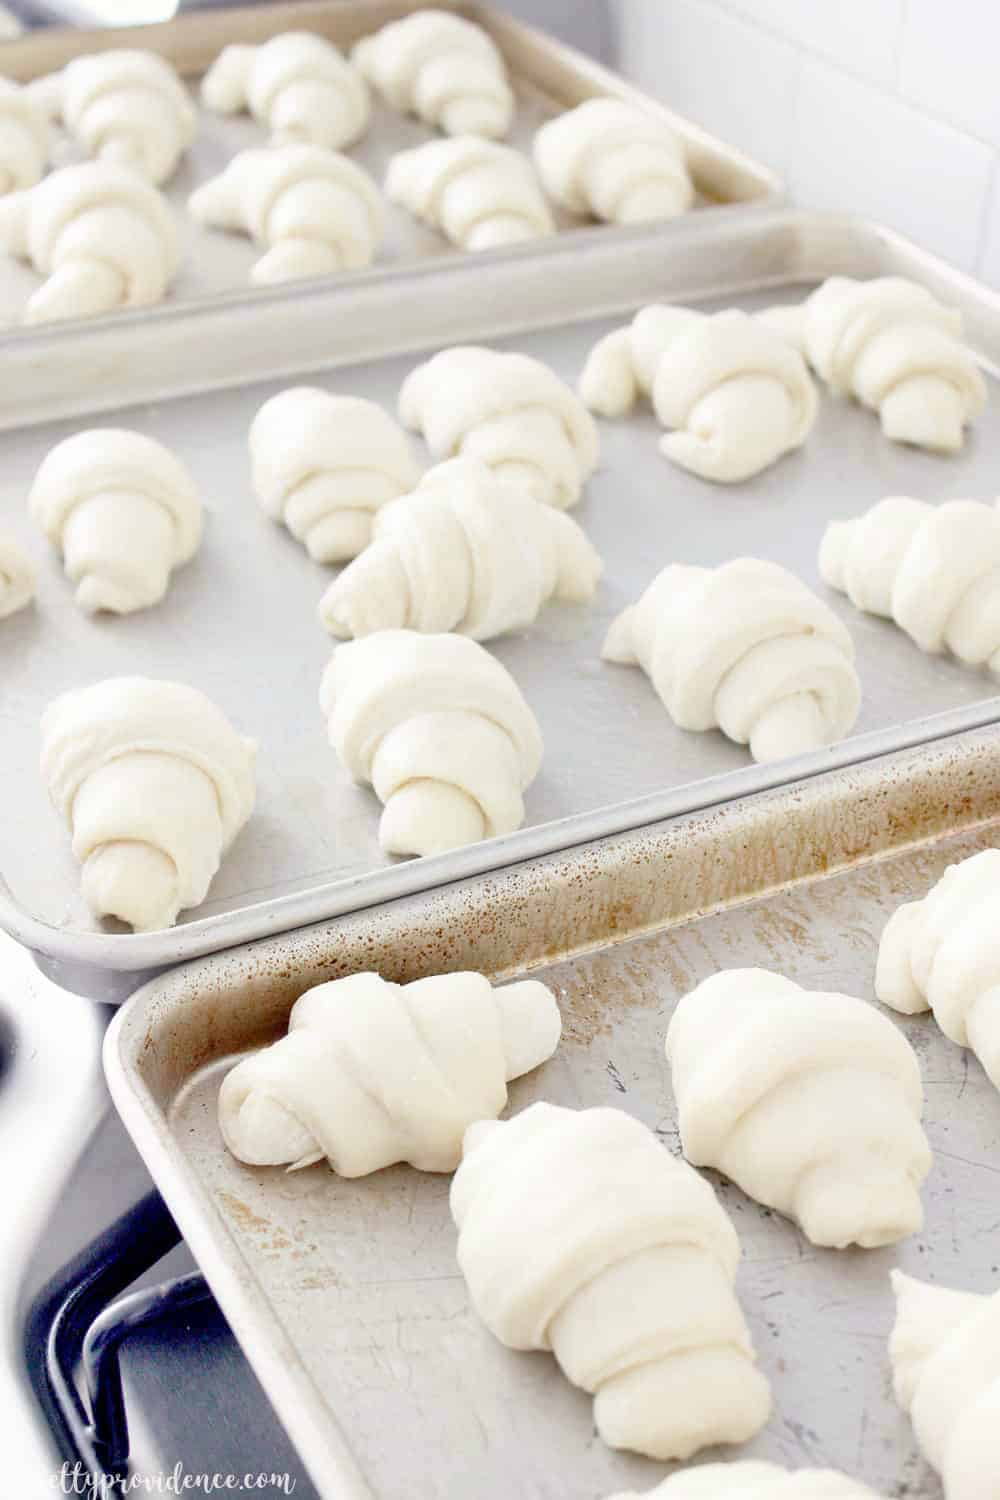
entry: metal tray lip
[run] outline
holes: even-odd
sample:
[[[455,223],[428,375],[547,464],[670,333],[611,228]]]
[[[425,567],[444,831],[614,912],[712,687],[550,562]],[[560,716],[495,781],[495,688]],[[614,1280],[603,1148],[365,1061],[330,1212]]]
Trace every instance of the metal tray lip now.
[[[219,1257],[213,1222],[219,1214],[204,1188],[184,1162],[173,1165],[153,1104],[131,1081],[125,1067],[119,1034],[127,1020],[125,1009],[118,1011],[105,1034],[102,1057],[106,1081],[114,1105],[128,1133],[151,1172],[198,1266],[212,1265],[211,1290],[271,1402],[323,1500],[375,1500],[372,1490],[363,1478],[335,1416],[324,1407],[321,1394],[302,1365],[298,1354],[273,1309],[256,1297],[239,1273],[240,1250],[228,1235],[227,1253]],[[311,1400],[288,1399],[290,1382],[293,1399],[296,1388],[307,1391]],[[331,1485],[331,1461],[338,1466]],[[248,1352],[246,1338],[252,1338],[253,1353]]]
[[[729,222],[779,211],[785,199],[781,196],[755,204],[723,204],[670,221],[611,228],[586,223],[540,239],[470,254],[450,254],[446,249],[412,263],[384,264],[331,276],[314,276],[262,287],[238,287],[195,296],[180,302],[165,301],[151,306],[125,308],[89,318],[46,324],[0,326],[0,357],[23,350],[58,353],[59,347],[87,342],[92,335],[142,330],[146,337],[153,337],[158,326],[195,324],[202,317],[252,310],[262,313],[322,295],[339,301],[373,290],[405,290],[418,296],[422,282],[482,270],[487,274],[515,263],[537,262],[541,271],[554,259],[585,254],[592,247],[596,233],[606,245],[610,237],[621,255],[633,247],[720,231]]]
[[[981,702],[851,738],[816,752],[769,764],[750,765],[674,789],[549,822],[457,850],[326,883],[150,934],[114,934],[55,927],[24,911],[0,873],[0,926],[36,955],[120,974],[167,968],[254,941],[374,908],[466,879],[491,874],[607,838],[807,782],[901,752],[1000,724],[1000,695]],[[363,886],[363,900],[351,898]]]
[[[548,237],[478,253],[472,258],[487,271],[513,259],[546,261],[556,249],[582,250],[596,233],[620,246],[624,255],[632,245],[685,233],[706,216],[714,226],[727,217],[771,210],[787,202],[787,186],[776,172],[671,109],[669,105],[642,90],[604,64],[537,28],[507,15],[481,0],[444,0],[449,8],[461,10],[545,49],[547,55],[596,85],[636,100],[673,121],[703,149],[709,150],[758,181],[761,191],[751,199],[712,203],[671,220],[627,226],[584,222]],[[379,265],[334,276],[312,277],[270,287],[239,287],[145,307],[120,309],[101,316],[52,325],[14,325],[0,330],[0,358],[11,347],[43,348],[53,333],[66,333],[75,340],[104,328],[155,327],[163,314],[183,320],[236,307],[273,307],[300,293],[337,290],[349,295],[355,290],[384,283],[394,286],[421,279],[421,273],[454,270],[471,257],[453,252],[442,242],[441,251],[418,262]],[[109,31],[92,29],[77,32],[67,26],[59,31],[72,36],[79,56],[108,49]],[[157,31],[198,25],[204,13],[192,12],[153,28]],[[344,7],[361,13],[379,0],[343,0]],[[0,45],[0,62],[5,47],[31,49],[31,36]],[[112,28],[119,43],[136,40],[129,32],[146,28]],[[231,15],[253,15],[255,7],[240,8]],[[407,8],[414,11],[422,8],[423,0],[414,0]]]
[[[594,234],[594,227],[584,225],[537,242],[463,256],[429,256],[407,267],[374,266],[342,277],[316,277],[255,289],[238,288],[207,294],[179,304],[166,301],[150,307],[125,309],[89,319],[37,325],[0,327],[0,356],[59,357],[60,352],[90,347],[141,328],[149,341],[159,330],[182,332],[200,319],[235,315],[251,308],[261,316],[292,304],[322,305],[334,315],[338,306],[371,294],[379,298],[399,293],[402,284],[417,297],[428,283],[479,279],[479,270],[501,274],[527,264],[537,264],[540,270],[563,261],[577,264],[599,258],[605,250],[620,256],[623,245],[649,248],[665,237],[663,227],[638,225],[621,229],[623,241]],[[850,243],[896,248],[945,275],[954,288],[974,296],[1000,314],[1000,293],[871,216],[821,212],[770,200],[758,206],[722,205],[710,214],[688,215],[670,222],[669,237],[672,244],[714,240],[727,232],[763,235],[783,231],[805,238],[822,234],[839,236],[846,249]],[[825,274],[804,264],[790,273],[777,268],[769,278],[730,279],[718,291],[735,296],[748,286],[787,285]],[[622,278],[621,295],[602,303],[599,312],[581,311],[581,320],[635,305],[626,276]],[[396,354],[436,346],[433,334],[421,333],[418,341],[391,346]],[[718,294],[708,282],[704,287],[684,293],[685,300],[695,302]],[[352,364],[386,356],[381,347],[370,352],[352,350]],[[238,382],[225,376],[194,389],[224,388]],[[281,378],[282,364],[255,379]],[[529,325],[530,331],[548,326],[540,318]],[[338,350],[331,346],[330,365],[338,363]],[[136,399],[172,399],[173,390],[163,396]],[[485,332],[482,338],[501,337],[505,334]],[[484,315],[485,327],[496,325]]]

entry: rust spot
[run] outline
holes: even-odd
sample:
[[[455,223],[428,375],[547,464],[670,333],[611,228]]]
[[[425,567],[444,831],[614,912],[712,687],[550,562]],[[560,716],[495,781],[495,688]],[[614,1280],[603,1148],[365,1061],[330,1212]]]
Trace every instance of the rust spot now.
[[[303,1276],[296,1281],[296,1289],[300,1291],[328,1291],[341,1285],[340,1278],[332,1271],[317,1271]]]
[[[229,1215],[240,1229],[250,1233],[260,1234],[271,1229],[270,1221],[253,1210],[242,1200],[227,1190],[219,1189],[217,1196],[227,1210]]]

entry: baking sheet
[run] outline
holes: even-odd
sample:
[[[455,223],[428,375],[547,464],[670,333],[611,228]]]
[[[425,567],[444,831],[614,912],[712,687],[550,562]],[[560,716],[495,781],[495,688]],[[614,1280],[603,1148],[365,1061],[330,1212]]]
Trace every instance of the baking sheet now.
[[[0,76],[37,77],[69,56],[120,46],[151,46],[164,53],[188,76],[196,104],[199,72],[223,45],[303,27],[346,47],[355,36],[376,29],[387,17],[422,8],[417,3],[369,4],[348,0],[344,3],[266,6],[251,11],[233,9],[113,34],[103,30],[35,35],[0,49]],[[237,289],[253,302],[262,292],[248,283],[249,271],[261,252],[245,236],[210,230],[193,223],[185,208],[194,188],[220,172],[237,151],[267,144],[267,131],[247,116],[221,117],[198,106],[199,136],[163,190],[175,213],[183,252],[182,266],[165,305],[172,307]],[[507,142],[529,156],[534,134],[542,123],[590,92],[607,91],[640,98],[623,80],[579,53],[534,30],[481,7],[460,7],[493,30],[510,63],[518,110]],[[657,101],[642,99],[647,108],[669,117],[690,142],[699,191],[696,210],[732,201],[764,201],[777,199],[781,187],[768,171],[666,111]],[[345,152],[383,185],[388,161],[397,152],[440,137],[437,132],[384,106],[374,94],[372,120],[364,138]],[[375,267],[396,274],[429,259],[453,260],[465,253],[397,206],[387,203],[386,236]],[[31,267],[0,254],[0,327],[18,325],[26,300],[41,282]],[[560,231],[577,230],[584,241],[596,233],[635,238],[636,231],[600,225],[554,208]],[[55,165],[81,159],[79,149],[63,136]],[[638,230],[639,235],[670,233],[669,225]],[[355,272],[334,279],[352,283]]]
[[[569,1386],[548,1356],[507,1351],[478,1323],[456,1265],[447,1180],[399,1167],[351,1183],[319,1165],[295,1174],[243,1167],[223,1149],[215,1115],[218,1084],[239,1053],[280,1036],[294,996],[319,979],[373,965],[399,980],[497,958],[493,930],[521,909],[479,881],[444,896],[414,898],[400,917],[377,912],[191,965],[138,993],[111,1026],[104,1061],[115,1101],[323,1496],[437,1500],[601,1500],[613,1491],[649,1489],[668,1469],[606,1449],[593,1431],[590,1398]],[[554,899],[538,918],[524,914],[503,955],[506,978],[537,956],[544,922],[555,957],[594,936],[583,911],[603,907],[601,941],[589,952],[529,969],[555,989],[564,1017],[564,1043],[549,1065],[511,1087],[512,1112],[542,1098],[574,1107],[609,1105],[634,1113],[674,1151],[679,1139],[662,1040],[674,1005],[695,984],[721,968],[752,965],[779,970],[810,989],[835,988],[871,1000],[876,948],[885,921],[899,903],[923,895],[948,864],[1000,840],[1000,737],[993,733],[821,780],[804,797],[786,790],[655,832],[549,863],[547,886],[582,886],[583,902]],[[774,1386],[775,1411],[765,1433],[743,1449],[700,1457],[758,1457],[790,1465],[839,1467],[882,1494],[937,1500],[941,1486],[918,1456],[908,1422],[891,1395],[886,1344],[893,1314],[889,1269],[980,1292],[995,1290],[1000,1098],[971,1054],[951,1045],[927,1016],[896,1019],[921,1057],[934,1168],[924,1191],[926,1227],[901,1245],[877,1252],[816,1250],[790,1224],[709,1173],[740,1234],[744,1254],[738,1287],[763,1370]],[[676,887],[674,921],[641,935],[653,881]],[[936,817],[960,831],[914,843]],[[723,885],[727,904],[704,915]]]
[[[233,290],[244,290],[251,300],[260,292],[249,283],[250,270],[263,251],[244,235],[211,230],[197,224],[187,213],[187,200],[198,186],[220,173],[237,152],[267,144],[267,132],[247,116],[221,117],[199,107],[199,135],[163,191],[173,209],[183,255],[179,272],[164,306],[171,306]],[[363,139],[344,153],[369,172],[381,189],[391,156],[439,137],[437,133],[375,101],[370,127]],[[386,200],[386,232],[375,266],[397,272],[431,257],[451,259],[464,253],[402,209]],[[0,326],[18,325],[27,299],[41,284],[40,276],[27,264],[0,254]],[[559,111],[556,104],[524,82],[517,82],[518,110],[508,143],[528,154],[535,129]],[[601,226],[585,225],[571,215],[554,210],[560,228],[593,231]],[[56,165],[85,159],[71,141],[62,141]],[[3,53],[0,49],[0,75],[3,70]],[[343,279],[349,282],[354,273],[345,273]]]
[[[490,644],[518,681],[542,725],[547,755],[541,775],[526,794],[527,827],[517,834],[423,861],[387,861],[377,844],[379,805],[371,792],[350,785],[329,746],[317,704],[318,681],[332,644],[316,620],[315,606],[331,574],[262,514],[251,493],[245,433],[260,403],[287,382],[267,381],[107,413],[101,421],[135,428],[174,447],[194,473],[210,512],[204,545],[193,563],[176,573],[165,604],[136,616],[89,618],[75,608],[70,587],[24,511],[30,480],[47,449],[84,423],[66,421],[0,434],[0,519],[40,562],[39,604],[5,622],[0,635],[0,711],[4,734],[5,814],[0,827],[0,867],[14,898],[0,901],[3,923],[43,956],[56,957],[58,981],[119,1000],[130,985],[109,982],[107,969],[139,970],[384,899],[795,777],[1000,717],[993,678],[922,653],[890,623],[861,614],[818,581],[817,548],[826,522],[855,514],[889,492],[934,499],[993,495],[1000,442],[995,398],[959,456],[947,459],[889,444],[872,414],[824,395],[816,428],[805,448],[745,485],[711,486],[669,464],[658,452],[656,422],[648,411],[601,425],[602,463],[574,514],[600,549],[607,568],[593,607],[553,605],[532,629]],[[204,689],[260,747],[258,808],[224,863],[206,902],[172,933],[137,936],[86,931],[92,924],[78,897],[79,873],[37,773],[37,722],[47,701],[65,689],[112,674],[136,672],[179,678]],[[746,552],[783,563],[824,594],[855,635],[865,699],[855,735],[835,748],[776,766],[754,768],[746,751],[718,734],[692,735],[674,728],[641,671],[603,664],[598,655],[608,622],[670,560],[714,565]],[[587,319],[581,303],[574,323],[493,342],[536,355],[573,382],[591,345],[620,319]],[[394,406],[400,382],[416,360],[409,355],[336,369],[317,383]],[[754,307],[804,294],[798,284],[706,302]],[[990,353],[994,347],[994,295],[983,291],[984,318],[970,333]],[[669,296],[670,270],[660,269],[660,284]]]

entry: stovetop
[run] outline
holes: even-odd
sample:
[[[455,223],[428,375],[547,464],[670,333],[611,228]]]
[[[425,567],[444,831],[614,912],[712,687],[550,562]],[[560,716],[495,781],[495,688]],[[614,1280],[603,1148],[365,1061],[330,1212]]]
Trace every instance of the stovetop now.
[[[49,1410],[54,1352],[61,1344],[74,1351],[72,1321],[80,1338],[96,1313],[129,1285],[136,1291],[181,1278],[181,1304],[157,1298],[152,1322],[135,1318],[136,1297],[123,1306],[137,1324],[124,1338],[119,1357],[129,1440],[128,1476],[148,1478],[152,1494],[171,1476],[253,1476],[257,1496],[316,1500],[314,1489],[217,1306],[194,1277],[196,1266],[182,1241],[133,1283],[130,1264],[143,1265],[158,1253],[157,1236],[177,1236],[144,1166],[110,1105],[100,1063],[101,1042],[111,1012],[50,985],[8,938],[0,934],[0,1179],[15,1210],[0,1224],[4,1341],[0,1396],[8,1437],[3,1490],[26,1500],[61,1493],[104,1495],[73,1467],[77,1454],[56,1411]],[[73,1387],[85,1393],[84,1372],[71,1357]],[[75,1311],[52,1331],[54,1317],[68,1301]],[[82,1297],[95,1273],[104,1278],[93,1298]],[[84,1426],[94,1416],[82,1394]],[[114,1313],[115,1338],[121,1319]]]

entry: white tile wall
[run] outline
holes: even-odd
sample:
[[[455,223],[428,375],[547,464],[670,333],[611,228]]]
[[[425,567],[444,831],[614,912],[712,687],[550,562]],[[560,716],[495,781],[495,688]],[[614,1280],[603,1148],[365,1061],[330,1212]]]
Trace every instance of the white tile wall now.
[[[1000,53],[1000,4],[995,0],[610,0],[617,65],[647,89],[772,166],[785,177],[795,202],[829,211],[857,212],[886,222],[964,268],[1000,287],[1000,88],[996,60]]]
[[[969,271],[977,268],[985,199],[989,188],[995,150],[885,93],[812,59],[803,59],[799,80],[797,117],[787,182],[796,200],[832,212],[847,208],[871,218],[890,219],[893,225]]]
[[[672,107],[769,164],[785,170],[788,111],[794,89],[798,58],[794,46],[699,0],[613,0],[620,67],[636,82],[667,99]],[[756,79],[752,108],[747,79]]]
[[[1000,46],[1000,10],[992,0],[909,0],[907,19],[901,42],[899,82],[901,93],[919,107],[927,110],[985,140],[1000,144],[1000,90],[997,85],[997,59]]]
[[[905,0],[730,0],[729,9],[781,36],[884,87],[891,87],[895,82],[900,29]],[[943,4],[945,0],[930,0],[930,4]]]

